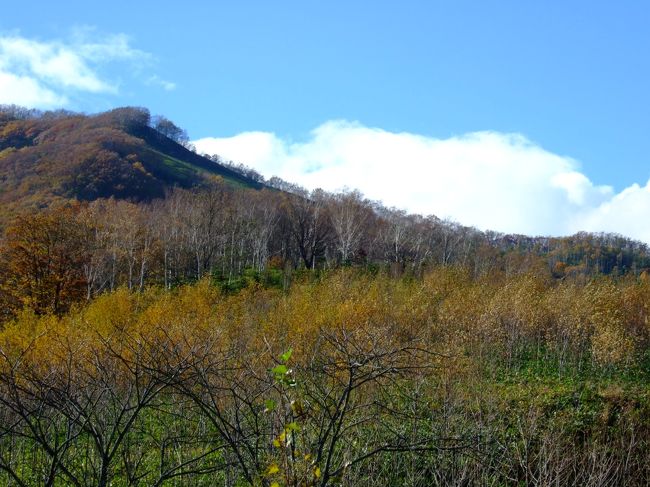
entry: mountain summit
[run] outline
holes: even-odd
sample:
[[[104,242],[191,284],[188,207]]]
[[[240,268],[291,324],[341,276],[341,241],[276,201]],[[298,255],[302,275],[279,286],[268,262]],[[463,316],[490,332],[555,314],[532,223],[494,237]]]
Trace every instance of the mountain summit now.
[[[14,107],[0,107],[0,206],[10,213],[21,208],[47,205],[53,201],[64,199],[91,200],[111,197],[136,201],[145,201],[164,196],[167,190],[174,187],[188,188],[206,186],[220,181],[238,186],[258,189],[263,186],[261,182],[246,176],[212,159],[196,154],[187,143],[187,138],[183,131],[163,117],[151,117],[147,109],[132,107],[119,108],[95,115],[84,115],[64,111],[43,113]]]

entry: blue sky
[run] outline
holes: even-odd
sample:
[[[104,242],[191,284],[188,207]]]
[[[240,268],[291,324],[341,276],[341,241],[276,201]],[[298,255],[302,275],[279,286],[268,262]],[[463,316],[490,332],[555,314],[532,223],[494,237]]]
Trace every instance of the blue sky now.
[[[295,145],[315,143],[317,130],[333,120],[351,122],[389,134],[407,134],[442,140],[466,140],[467,133],[494,133],[510,144],[507,134],[523,135],[526,144],[569,160],[567,172],[576,171],[587,177],[599,195],[607,185],[613,198],[635,183],[643,187],[650,177],[650,28],[650,6],[646,2],[554,1],[344,2],[340,1],[138,2],[131,0],[96,3],[35,1],[18,8],[4,9],[0,19],[0,37],[63,46],[82,55],[83,67],[103,85],[76,85],[31,73],[57,97],[49,98],[49,105],[91,112],[122,105],[142,105],[179,123],[196,140],[214,140],[199,147],[230,150],[229,155],[264,170],[272,169],[291,180],[291,173],[269,157],[249,157],[250,148],[233,144],[243,132],[267,134],[273,144],[283,145],[283,157],[295,158]],[[17,76],[17,54],[12,62],[5,61],[5,71]],[[425,212],[426,202],[417,207],[405,200],[402,206]],[[361,187],[368,195],[384,199],[379,191]],[[565,231],[558,227],[539,227],[539,232]],[[447,208],[450,217],[462,220],[463,214]],[[468,223],[484,226],[481,222],[475,214]],[[322,157],[311,170],[329,163]],[[7,87],[2,102],[13,96]],[[351,178],[348,186],[364,185]],[[528,164],[523,156],[513,164]],[[308,181],[296,174],[298,182]]]

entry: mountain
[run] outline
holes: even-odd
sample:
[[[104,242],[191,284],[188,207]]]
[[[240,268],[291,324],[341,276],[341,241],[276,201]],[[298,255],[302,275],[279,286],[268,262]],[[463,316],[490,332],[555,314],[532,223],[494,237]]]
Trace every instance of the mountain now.
[[[175,136],[183,132],[166,119],[153,122],[147,109],[129,107],[117,109],[95,115],[85,115],[62,111],[42,113],[13,107],[0,107],[0,207],[4,217],[26,207],[44,207],[57,200],[91,200],[111,197],[141,202],[164,196],[167,190],[174,187],[188,188],[206,186],[220,181],[237,186],[258,189],[264,186],[261,182],[198,154],[189,149],[184,138]]]

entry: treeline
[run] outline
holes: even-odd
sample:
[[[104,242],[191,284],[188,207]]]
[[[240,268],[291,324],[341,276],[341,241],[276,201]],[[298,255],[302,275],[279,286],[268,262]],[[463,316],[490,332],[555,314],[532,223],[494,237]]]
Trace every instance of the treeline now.
[[[0,150],[9,147],[21,147],[26,142],[34,142],[33,137],[38,136],[40,131],[50,129],[53,122],[65,119],[76,119],[78,124],[87,124],[94,128],[110,126],[131,131],[146,125],[179,144],[190,147],[188,133],[163,115],[151,115],[148,109],[141,107],[124,107],[91,116],[63,109],[45,111],[16,105],[0,104],[0,124],[5,125],[11,122],[22,122],[31,121],[33,125],[16,124],[10,127],[7,133],[14,131],[18,134],[22,126],[28,129],[23,131],[22,137],[1,140],[4,146],[0,145]]]
[[[234,294],[222,292],[207,279],[169,291],[156,287],[133,293],[122,287],[60,317],[24,311],[0,331],[0,484],[9,486],[64,485],[90,486],[327,485],[368,486],[381,485],[524,485],[645,486],[650,476],[650,409],[647,395],[650,285],[647,279],[600,277],[585,283],[553,280],[536,274],[472,276],[472,270],[449,266],[425,272],[421,279],[395,278],[356,269],[329,271],[318,277],[304,276],[286,292],[254,286]]]
[[[600,273],[622,275],[629,272],[637,276],[650,263],[647,246],[618,236],[584,234],[558,239],[509,236],[482,232],[433,217],[424,217],[386,208],[367,200],[358,192],[327,193],[320,190],[309,193],[294,187],[292,192],[235,189],[225,184],[215,184],[207,191],[174,190],[162,199],[146,204],[136,204],[121,200],[98,200],[88,203],[65,204],[17,217],[7,229],[0,247],[0,294],[5,315],[11,315],[26,305],[40,313],[62,313],[74,303],[120,287],[143,290],[146,285],[154,284],[169,288],[209,276],[221,286],[234,290],[252,280],[286,288],[296,272],[351,266],[386,270],[393,276],[407,275],[418,277],[426,269],[438,266],[462,265],[478,276],[496,273],[516,274],[533,270],[542,276],[552,275],[556,278],[581,278]]]

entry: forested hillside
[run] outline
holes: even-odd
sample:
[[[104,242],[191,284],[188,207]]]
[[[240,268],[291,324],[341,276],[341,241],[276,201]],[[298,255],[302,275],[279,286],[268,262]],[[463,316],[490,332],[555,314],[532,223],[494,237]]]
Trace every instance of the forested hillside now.
[[[212,486],[535,485],[646,486],[650,477],[650,253],[646,245],[617,235],[581,233],[570,237],[536,237],[485,232],[435,217],[410,214],[369,200],[357,191],[308,191],[274,177],[267,181],[253,170],[194,152],[182,130],[163,117],[151,118],[145,109],[126,108],[91,116],[68,113],[39,113],[7,106],[0,114],[0,194],[2,229],[0,241],[0,484],[15,486]]]
[[[218,163],[195,154],[190,148],[185,132],[163,117],[151,117],[146,108],[121,108],[91,116],[62,111],[45,113],[11,106],[0,107],[0,220],[26,208],[41,208],[55,201],[88,200],[111,197],[136,201],[150,201],[155,198],[162,198],[167,190],[174,187],[188,188],[205,186],[216,180],[223,180],[240,186],[260,188],[260,182],[244,176]]]

